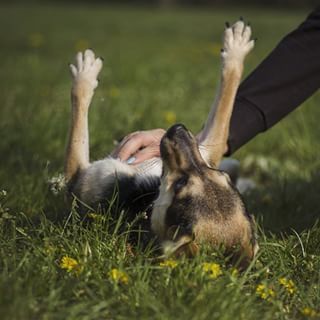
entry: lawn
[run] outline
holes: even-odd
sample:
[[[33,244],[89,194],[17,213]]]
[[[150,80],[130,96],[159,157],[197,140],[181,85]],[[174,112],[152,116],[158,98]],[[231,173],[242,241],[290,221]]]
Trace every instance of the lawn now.
[[[320,318],[320,226],[317,222],[320,215],[319,201],[320,181],[319,137],[320,95],[316,95],[267,133],[260,135],[234,155],[241,163],[243,175],[256,181],[257,188],[244,196],[247,205],[258,221],[260,251],[257,259],[246,272],[239,273],[230,267],[218,251],[207,249],[194,260],[154,262],[151,248],[130,250],[126,243],[127,232],[118,233],[119,223],[108,216],[92,215],[91,228],[84,226],[75,211],[67,208],[62,195],[52,195],[47,181],[63,172],[63,159],[70,114],[70,80],[67,64],[72,61],[76,51],[91,47],[105,60],[99,84],[90,112],[91,159],[101,158],[113,148],[115,140],[132,131],[157,127],[167,128],[174,122],[182,122],[193,131],[199,130],[209,109],[218,79],[220,42],[225,21],[235,21],[240,15],[250,21],[259,40],[246,62],[246,74],[256,66],[283,36],[301,22],[308,11],[273,10],[242,8],[166,11],[149,8],[135,9],[126,7],[50,5],[46,6],[0,5],[1,66],[0,71],[0,155],[0,319],[258,319],[291,319]]]

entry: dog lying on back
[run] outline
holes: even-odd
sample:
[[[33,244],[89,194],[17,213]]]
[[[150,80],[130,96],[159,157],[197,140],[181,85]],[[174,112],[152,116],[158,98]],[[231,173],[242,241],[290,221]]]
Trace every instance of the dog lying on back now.
[[[139,212],[146,211],[148,215],[144,227],[158,239],[165,255],[184,253],[191,256],[197,253],[202,244],[225,247],[227,253],[232,253],[241,260],[241,264],[246,264],[252,260],[258,248],[255,237],[253,218],[248,214],[240,195],[227,174],[219,170],[219,164],[226,150],[230,119],[236,93],[241,79],[244,59],[254,46],[254,42],[251,38],[251,28],[241,20],[230,26],[228,24],[224,32],[223,48],[221,52],[222,64],[221,81],[217,96],[204,127],[197,139],[185,126],[178,124],[171,127],[163,137],[160,146],[161,158],[155,158],[138,165],[129,165],[111,157],[90,163],[89,157],[88,112],[94,91],[98,85],[97,77],[102,67],[102,60],[96,57],[92,50],[77,53],[75,65],[70,65],[73,81],[71,94],[72,104],[72,118],[65,163],[65,172],[69,193],[77,197],[78,201],[94,208],[108,206],[116,191],[118,195],[118,210],[125,209],[131,221]]]

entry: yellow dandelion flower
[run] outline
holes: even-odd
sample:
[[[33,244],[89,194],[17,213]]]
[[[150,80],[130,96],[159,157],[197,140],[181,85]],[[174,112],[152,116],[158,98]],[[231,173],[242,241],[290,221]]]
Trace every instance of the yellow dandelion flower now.
[[[66,269],[67,272],[78,271],[79,269],[79,265],[78,261],[68,256],[63,256],[60,263],[60,268],[62,269]]]
[[[83,51],[90,47],[90,46],[89,42],[85,39],[79,39],[75,42],[74,46],[76,51]]]
[[[109,273],[109,277],[115,282],[124,284],[128,284],[129,280],[128,275],[126,273],[115,268],[113,268]]]
[[[214,279],[215,279],[221,275],[222,275],[222,271],[220,265],[216,263],[203,263],[202,268],[203,271],[209,274],[209,278]]]
[[[309,307],[304,307],[301,311],[301,312],[303,315],[311,318],[316,317],[320,317],[320,313],[319,313],[313,309]]]
[[[256,294],[261,298],[265,300],[266,300],[270,301],[274,296],[275,298],[275,291],[273,289],[269,288],[264,284],[259,284],[256,288]]]
[[[33,33],[28,36],[29,45],[34,48],[38,48],[42,46],[44,43],[44,38],[43,34],[39,33]]]
[[[293,281],[284,277],[280,278],[279,277],[278,281],[281,286],[285,288],[285,289],[289,294],[293,295],[296,291],[297,290],[295,285]]]
[[[170,126],[176,123],[176,114],[172,111],[168,111],[164,113],[164,119],[169,126]]]
[[[167,259],[169,260],[166,260],[162,262],[161,261],[159,265],[162,267],[167,267],[173,269],[177,267],[178,266],[178,262],[172,259]]]
[[[111,88],[109,90],[109,96],[113,98],[117,98],[120,94],[120,92],[119,88],[115,87],[116,86],[111,86]]]

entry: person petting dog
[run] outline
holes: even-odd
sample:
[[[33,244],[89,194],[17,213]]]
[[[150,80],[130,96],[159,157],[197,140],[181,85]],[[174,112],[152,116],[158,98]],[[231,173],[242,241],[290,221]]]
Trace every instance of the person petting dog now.
[[[320,5],[312,12],[300,26],[283,38],[275,48],[257,68],[243,81],[238,90],[231,119],[228,143],[225,152],[226,156],[230,155],[258,134],[269,129],[301,104],[318,90],[320,82]],[[166,131],[161,129],[134,132],[125,137],[111,155],[129,164],[135,165],[152,158],[160,156],[160,142]],[[201,137],[201,132],[197,137]]]

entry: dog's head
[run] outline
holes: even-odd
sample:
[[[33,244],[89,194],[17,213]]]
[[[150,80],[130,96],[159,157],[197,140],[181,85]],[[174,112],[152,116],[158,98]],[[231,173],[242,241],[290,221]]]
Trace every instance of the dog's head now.
[[[173,254],[177,255],[184,253],[189,256],[195,255],[202,244],[217,246],[222,246],[229,252],[233,252],[245,262],[251,261],[257,249],[252,218],[247,213],[242,200],[227,174],[215,168],[208,166],[201,156],[196,139],[183,125],[178,124],[170,128],[162,139],[160,149],[163,162],[163,170],[159,195],[154,204],[151,221],[153,231],[159,237],[165,255]]]

